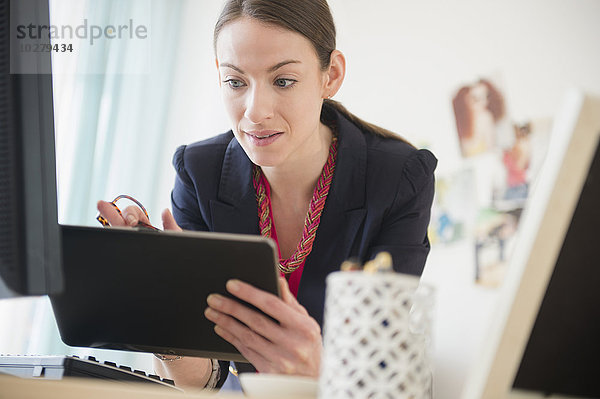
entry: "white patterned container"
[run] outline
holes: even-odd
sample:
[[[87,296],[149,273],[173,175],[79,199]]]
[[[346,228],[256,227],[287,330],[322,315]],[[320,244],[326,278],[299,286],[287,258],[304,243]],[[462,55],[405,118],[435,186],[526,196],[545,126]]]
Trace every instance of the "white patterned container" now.
[[[319,397],[323,399],[371,398],[400,399],[419,399],[432,397],[432,373],[428,356],[428,349],[431,332],[431,316],[434,292],[430,286],[420,285],[417,277],[394,273],[334,272],[327,277],[324,326],[324,346],[319,385]]]

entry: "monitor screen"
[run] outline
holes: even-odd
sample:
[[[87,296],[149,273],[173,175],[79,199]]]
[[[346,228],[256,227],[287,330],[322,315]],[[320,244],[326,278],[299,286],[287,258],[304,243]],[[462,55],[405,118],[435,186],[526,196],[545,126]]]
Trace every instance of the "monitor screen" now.
[[[505,282],[501,289],[498,305],[477,365],[467,378],[463,398],[527,397],[525,395],[563,395],[582,397],[600,397],[600,380],[597,375],[598,368],[600,324],[597,316],[600,303],[600,292],[597,287],[600,276],[596,251],[599,242],[597,229],[600,224],[600,148],[600,99],[573,90],[567,95],[563,106],[555,121],[548,153],[523,217]]]
[[[49,26],[49,6],[47,0],[0,0],[0,213],[0,298],[18,295],[37,295],[60,292],[62,286],[60,233],[57,217],[57,199],[51,65],[50,51],[43,51],[50,42],[49,35],[40,34],[37,27]]]

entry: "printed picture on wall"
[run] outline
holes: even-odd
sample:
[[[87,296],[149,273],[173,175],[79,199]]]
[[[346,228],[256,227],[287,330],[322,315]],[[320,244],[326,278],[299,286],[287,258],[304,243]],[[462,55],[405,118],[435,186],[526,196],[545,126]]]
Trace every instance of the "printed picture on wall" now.
[[[506,106],[503,93],[490,79],[481,79],[473,83],[462,86],[455,94],[452,101],[454,110],[456,125],[462,157],[470,157],[494,150],[506,134],[505,123],[506,119]]]
[[[503,281],[507,268],[507,263],[512,253],[512,248],[514,244],[514,239],[522,209],[518,209],[508,212],[501,212],[490,208],[481,210],[477,218],[475,242],[475,279],[476,283],[488,287],[494,288],[499,286]]]
[[[502,148],[500,154],[501,170],[503,174],[500,179],[496,179],[501,183],[494,188],[493,199],[494,207],[498,209],[509,210],[523,207],[530,192],[531,186],[540,168],[546,153],[551,124],[549,119],[535,120],[522,123],[512,123],[513,136],[506,146]]]
[[[473,190],[474,190],[473,183],[475,179],[473,170],[469,168],[465,168],[448,176],[440,176],[436,178],[436,183],[434,205],[432,209],[432,214],[429,233],[429,237],[432,244],[450,244],[465,239],[471,230],[478,208]]]

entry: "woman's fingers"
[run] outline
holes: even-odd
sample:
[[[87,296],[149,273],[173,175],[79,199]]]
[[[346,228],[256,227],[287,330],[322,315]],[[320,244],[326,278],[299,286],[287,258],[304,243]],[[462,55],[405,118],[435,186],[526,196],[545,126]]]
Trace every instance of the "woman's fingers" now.
[[[284,342],[288,337],[284,334],[276,323],[262,314],[241,304],[236,301],[218,294],[212,294],[207,299],[208,306],[206,314],[207,318],[216,323],[220,324],[220,320],[210,318],[211,315],[216,315],[210,312],[215,309],[220,314],[229,315],[238,320],[260,335],[273,342]]]
[[[100,200],[97,204],[97,208],[101,216],[102,216],[108,221],[111,226],[126,226],[125,220],[118,212],[112,203],[105,201]]]
[[[164,230],[181,231],[183,230],[178,226],[178,225],[169,209],[165,209],[162,213],[162,217],[163,227]]]
[[[281,297],[284,302],[291,306],[298,311],[306,315],[308,315],[307,311],[297,300],[295,296],[291,292],[287,280],[282,276],[279,277],[279,282]]]
[[[290,292],[285,282],[280,282],[282,298],[237,280],[229,280],[226,286],[227,291],[261,310],[280,323],[274,321],[259,312],[223,295],[213,294],[207,300],[209,306],[205,312],[207,319],[215,323],[217,333],[231,343],[255,365],[259,371],[303,375],[318,376],[322,341],[319,324],[304,311],[300,311],[301,307]],[[255,360],[254,352],[259,353],[262,358]]]
[[[245,358],[258,370],[265,372],[275,372],[271,362],[266,359],[262,354],[245,345],[230,332],[227,330],[219,326],[215,326],[214,331],[220,336],[224,339],[229,342],[236,347]]]
[[[105,201],[98,201],[97,206],[98,210],[103,217],[108,221],[111,226],[123,226],[135,227],[141,222],[148,224],[151,224],[148,218],[141,208],[132,205],[123,210],[120,214],[112,203]],[[177,224],[170,210],[165,209],[162,214],[162,218],[164,230],[179,231],[183,231]]]
[[[236,346],[241,346],[251,348],[255,351],[262,354],[263,358],[273,354],[273,346],[270,341],[260,334],[258,334],[243,324],[235,318],[225,313],[218,311],[210,307],[205,310],[205,317],[216,324],[215,328],[217,333],[221,332],[223,337]]]
[[[137,206],[132,205],[123,210],[122,213],[123,217],[126,222],[128,226],[133,227],[137,226],[141,222],[148,224],[151,224],[148,218],[142,210]]]
[[[229,280],[226,285],[226,289],[232,294],[237,297],[256,307],[282,324],[287,325],[295,325],[298,321],[298,313],[289,311],[289,305],[276,296],[268,292],[256,288],[249,284],[238,280]]]
[[[210,308],[209,307],[205,313],[208,319],[216,323],[215,332],[236,347],[259,371],[266,372],[273,372],[291,374],[297,371],[297,366],[289,357],[286,351],[280,346],[275,345],[261,334],[246,325],[241,323],[235,318]]]
[[[255,310],[231,298],[216,294],[210,295],[207,300],[209,306],[205,312],[206,318],[215,323],[215,332],[233,345],[261,372],[269,372],[310,376],[317,377],[319,372],[322,341],[320,326],[298,302],[290,291],[285,277],[279,280],[281,298],[270,293],[238,280],[229,280],[226,285],[227,291],[236,297],[252,305],[272,317],[275,321]]]
[[[111,226],[125,226],[136,227],[140,221],[146,223],[150,223],[143,211],[138,206],[129,206],[119,214],[119,213],[113,204],[109,202],[100,200],[97,204],[97,208],[101,215],[108,221]]]

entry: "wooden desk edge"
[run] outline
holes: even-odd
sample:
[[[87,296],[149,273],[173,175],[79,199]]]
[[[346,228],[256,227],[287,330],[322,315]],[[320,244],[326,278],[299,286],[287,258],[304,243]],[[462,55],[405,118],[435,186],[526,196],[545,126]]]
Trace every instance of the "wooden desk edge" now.
[[[155,398],[166,399],[180,399],[184,398],[194,399],[213,398],[215,393],[198,391],[185,393],[146,383],[127,383],[104,381],[94,379],[76,378],[67,378],[59,380],[25,379],[7,375],[0,375],[0,399],[78,399],[82,398],[91,399],[151,399]],[[239,399],[245,397],[241,394],[230,393],[232,394],[220,394],[218,398],[229,399]]]

